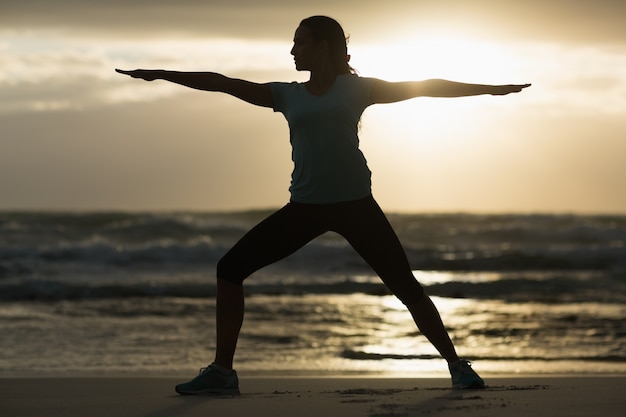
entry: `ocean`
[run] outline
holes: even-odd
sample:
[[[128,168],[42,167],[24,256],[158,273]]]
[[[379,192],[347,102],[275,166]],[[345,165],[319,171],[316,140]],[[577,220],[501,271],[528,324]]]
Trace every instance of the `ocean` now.
[[[0,376],[41,375],[177,375],[188,378],[212,361],[214,348],[215,268],[218,259],[252,226],[271,212],[266,210],[215,213],[191,212],[156,213],[94,212],[0,212]],[[563,374],[626,373],[626,216],[561,215],[389,214],[390,220],[403,243],[416,276],[438,307],[460,355],[473,361],[475,369],[484,374]],[[383,375],[421,376],[446,375],[447,368],[432,346],[418,333],[409,314],[341,237],[329,232],[290,257],[260,271],[246,281],[246,315],[235,363],[240,374]]]

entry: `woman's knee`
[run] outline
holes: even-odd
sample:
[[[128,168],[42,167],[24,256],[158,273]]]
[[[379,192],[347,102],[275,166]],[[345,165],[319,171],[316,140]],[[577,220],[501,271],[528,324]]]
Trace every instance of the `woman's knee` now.
[[[410,279],[400,281],[394,280],[383,280],[392,293],[404,304],[407,305],[413,304],[420,301],[425,294],[425,291],[421,284],[411,275]]]
[[[245,279],[249,274],[241,267],[242,263],[232,259],[227,255],[219,260],[217,264],[216,273],[216,278],[224,280],[236,284],[242,284]]]

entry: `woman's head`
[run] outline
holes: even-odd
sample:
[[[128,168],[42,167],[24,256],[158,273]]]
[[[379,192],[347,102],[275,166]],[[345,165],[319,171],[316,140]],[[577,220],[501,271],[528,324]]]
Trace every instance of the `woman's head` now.
[[[301,21],[300,25],[310,29],[310,34],[316,42],[320,42],[325,41],[327,45],[330,60],[333,67],[338,74],[351,73],[355,72],[353,68],[348,64],[349,56],[347,52],[347,39],[341,25],[335,20],[329,17],[323,16],[312,16]]]

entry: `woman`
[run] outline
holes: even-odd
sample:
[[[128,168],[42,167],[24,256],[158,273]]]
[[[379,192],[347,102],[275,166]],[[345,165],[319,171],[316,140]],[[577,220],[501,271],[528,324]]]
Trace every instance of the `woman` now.
[[[371,104],[396,102],[420,96],[441,97],[456,97],[486,94],[501,95],[520,91],[530,85],[484,85],[459,83],[443,80],[404,82],[388,82],[377,79],[357,77],[350,66],[344,31],[335,20],[322,16],[313,16],[302,21],[296,31],[292,51],[297,71],[310,71],[310,79],[303,83],[272,83],[260,84],[208,72],[179,72],[159,70],[116,71],[149,81],[160,79],[202,90],[224,92],[255,105],[271,108],[283,114],[289,123],[294,165],[290,190],[291,198],[288,204],[253,228],[219,261],[217,268],[217,344],[214,362],[191,381],[175,386],[179,394],[205,394],[238,393],[238,379],[233,367],[233,359],[244,313],[243,281],[255,271],[288,256],[319,235],[331,230],[341,234],[375,271],[390,290],[406,305],[419,329],[437,349],[448,363],[454,388],[484,388],[484,382],[471,368],[468,361],[459,358],[435,306],[413,275],[404,251],[395,233],[371,194],[370,172],[358,145],[358,125],[362,112]]]

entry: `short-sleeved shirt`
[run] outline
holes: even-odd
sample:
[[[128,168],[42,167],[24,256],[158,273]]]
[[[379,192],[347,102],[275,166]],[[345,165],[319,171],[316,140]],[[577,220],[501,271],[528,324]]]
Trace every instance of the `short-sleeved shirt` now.
[[[371,194],[371,174],[364,156],[359,148],[358,125],[363,112],[370,102],[371,79],[350,74],[338,75],[332,86],[321,96],[311,94],[303,83],[270,83],[274,101],[274,111],[282,113],[288,121],[294,166],[290,191],[292,201],[304,203],[323,204],[355,200],[366,197]]]

